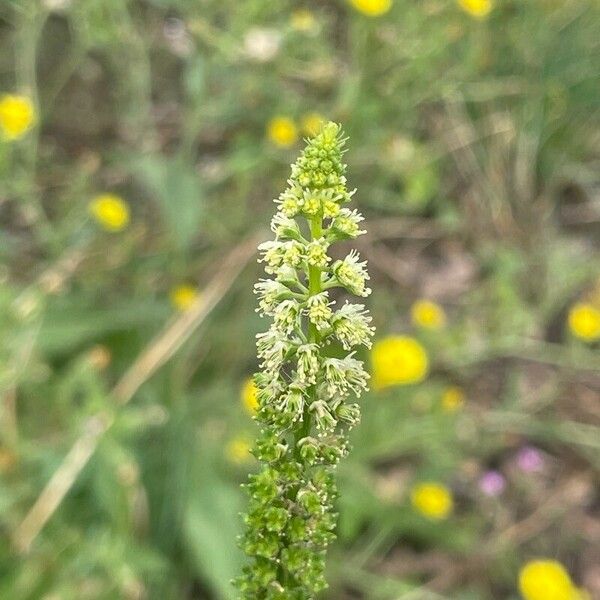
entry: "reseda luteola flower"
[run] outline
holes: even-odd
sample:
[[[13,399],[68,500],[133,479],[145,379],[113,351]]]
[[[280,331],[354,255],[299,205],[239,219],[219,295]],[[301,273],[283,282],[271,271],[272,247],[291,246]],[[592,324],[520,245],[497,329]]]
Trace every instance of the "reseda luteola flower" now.
[[[337,288],[364,298],[370,294],[366,265],[354,250],[343,259],[333,261],[327,250],[338,240],[355,238],[365,232],[359,227],[363,216],[345,206],[354,194],[347,190],[342,155],[345,141],[338,125],[329,121],[310,142],[294,165],[288,187],[276,201],[278,208],[270,226],[276,238],[258,247],[269,278],[259,281],[255,288],[259,301],[258,312],[273,319],[270,328],[256,337],[261,370],[254,379],[258,404],[257,418],[262,428],[253,453],[263,464],[262,470],[251,478],[247,486],[250,501],[242,547],[253,560],[237,583],[243,598],[255,600],[307,600],[326,587],[323,571],[325,550],[334,537],[335,517],[332,507],[337,493],[332,471],[348,449],[346,432],[359,421],[359,406],[348,399],[367,389],[368,375],[355,355],[355,347],[370,347],[372,334],[371,318],[362,304],[335,302],[332,292]]]

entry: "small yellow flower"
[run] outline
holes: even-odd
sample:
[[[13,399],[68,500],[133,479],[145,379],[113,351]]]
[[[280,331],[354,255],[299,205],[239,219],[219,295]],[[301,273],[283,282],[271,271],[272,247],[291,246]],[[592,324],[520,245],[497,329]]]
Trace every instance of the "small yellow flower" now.
[[[249,414],[253,415],[257,413],[258,407],[257,390],[252,378],[250,377],[245,380],[245,381],[241,389],[241,400],[243,405]]]
[[[125,201],[119,196],[107,193],[96,196],[89,204],[89,210],[91,214],[100,225],[106,230],[112,232],[117,232],[123,230],[128,224],[130,220],[130,214],[129,207]]]
[[[411,306],[411,317],[414,324],[425,329],[437,330],[443,328],[446,323],[446,314],[441,306],[429,300],[418,300]]]
[[[243,464],[251,461],[252,457],[251,451],[251,445],[247,438],[242,436],[238,436],[230,440],[226,445],[225,452],[227,459],[234,464]]]
[[[318,134],[320,130],[322,125],[325,121],[324,117],[318,113],[313,112],[307,114],[303,116],[301,122],[301,126],[303,133],[309,136],[314,136]]]
[[[170,299],[173,306],[181,312],[185,312],[192,306],[199,296],[199,291],[195,286],[188,284],[181,284],[171,290],[170,295]]]
[[[441,403],[443,409],[448,412],[453,412],[459,410],[463,405],[465,401],[465,396],[463,390],[459,387],[455,386],[451,386],[446,389],[442,394]]]
[[[292,13],[290,22],[293,29],[302,32],[308,32],[314,29],[316,25],[316,20],[312,11],[305,9],[297,9]]]
[[[553,560],[545,559],[531,560],[523,566],[519,574],[519,589],[524,600],[584,600],[587,594],[584,590],[578,589],[573,583],[568,573],[560,562]]]
[[[600,310],[591,304],[585,303],[577,303],[569,310],[568,321],[569,327],[572,333],[577,337],[586,341],[594,341],[600,338]]]
[[[453,508],[453,498],[449,489],[443,485],[435,482],[426,482],[415,485],[411,491],[411,501],[415,509],[428,518],[435,520],[441,520],[446,518],[451,512]]]
[[[475,18],[482,19],[486,17],[491,11],[493,7],[493,0],[458,0],[460,7],[466,12]]]
[[[34,123],[36,118],[35,109],[31,100],[27,96],[7,95],[0,96],[0,129],[5,137],[10,140],[15,140],[21,137],[31,128]]]
[[[282,147],[288,147],[294,144],[298,138],[298,133],[297,128],[293,120],[287,117],[281,116],[277,116],[270,120],[267,127],[267,135],[271,142],[276,145]]]
[[[391,336],[376,342],[372,350],[373,384],[374,389],[380,389],[391,386],[413,384],[421,381],[427,376],[429,364],[428,356],[424,348],[416,339],[406,336]]]
[[[388,12],[392,5],[392,0],[350,0],[350,2],[356,10],[368,16],[374,17],[382,15]]]

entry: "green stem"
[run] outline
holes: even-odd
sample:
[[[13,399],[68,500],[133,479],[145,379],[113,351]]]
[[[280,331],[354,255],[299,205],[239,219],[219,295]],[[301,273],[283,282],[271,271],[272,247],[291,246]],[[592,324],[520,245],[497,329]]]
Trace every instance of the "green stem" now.
[[[313,296],[322,292],[321,275],[321,270],[319,267],[309,266],[309,296]],[[311,417],[307,405],[304,410],[302,425],[295,435],[295,452],[298,453],[297,445],[299,441],[310,434],[311,428]],[[322,215],[317,215],[309,221],[311,237],[312,242],[323,236]],[[318,344],[321,340],[321,335],[314,324],[310,322],[309,327],[309,342]],[[314,385],[311,394],[314,400],[315,389]]]
[[[300,428],[295,431],[293,453],[299,461],[300,459],[300,451],[298,445],[299,441],[308,436],[311,430],[311,417],[308,404],[304,408],[302,424]],[[309,266],[309,283],[308,296],[314,296],[322,292],[321,277],[321,269],[317,267]],[[309,220],[311,239],[314,240],[319,239],[323,235],[322,222],[322,216],[318,215]],[[286,588],[294,578],[280,565],[278,571],[278,578],[281,584]],[[321,340],[321,335],[314,324],[309,323],[309,342],[318,344]],[[299,487],[298,487],[291,492],[290,499],[295,500]],[[310,393],[314,400],[316,390],[316,386],[312,386]]]

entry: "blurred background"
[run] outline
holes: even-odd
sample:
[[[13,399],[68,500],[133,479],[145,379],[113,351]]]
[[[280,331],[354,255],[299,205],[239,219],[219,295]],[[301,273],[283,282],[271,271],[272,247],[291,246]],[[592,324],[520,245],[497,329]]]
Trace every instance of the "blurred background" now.
[[[599,74],[600,6],[596,0],[245,0],[3,0],[0,9],[0,598],[8,600],[177,599],[235,599],[230,583],[244,561],[236,543],[246,498],[238,486],[257,465],[248,450],[256,431],[251,373],[257,368],[253,336],[266,327],[256,314],[252,285],[260,275],[255,246],[270,235],[267,226],[296,155],[324,118],[341,122],[349,137],[348,178],[369,231],[357,244],[368,261],[374,292],[368,301],[377,329],[376,345],[363,355],[373,375],[373,390],[362,398],[363,421],[353,434],[353,451],[340,467],[339,537],[328,558],[329,600],[588,600],[600,597],[600,181]]]

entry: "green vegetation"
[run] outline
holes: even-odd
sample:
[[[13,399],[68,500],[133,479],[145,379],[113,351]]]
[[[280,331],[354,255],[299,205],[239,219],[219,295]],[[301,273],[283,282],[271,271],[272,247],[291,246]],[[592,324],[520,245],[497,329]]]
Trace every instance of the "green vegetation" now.
[[[0,526],[0,597],[12,600],[235,599],[232,583],[247,562],[237,543],[248,498],[239,485],[261,468],[249,452],[256,439],[255,334],[265,330],[252,290],[261,273],[255,248],[267,239],[274,198],[286,187],[291,163],[325,120],[340,123],[350,139],[347,180],[367,234],[333,246],[331,266],[355,248],[369,261],[371,296],[363,299],[377,332],[372,346],[356,353],[371,374],[372,389],[361,396],[362,422],[350,433],[352,452],[337,466],[337,540],[328,546],[325,600],[551,600],[534,595],[539,581],[553,587],[559,600],[599,597],[595,532],[600,451],[600,300],[598,139],[600,10],[596,0],[447,0],[329,0],[301,2],[261,0],[4,0],[0,5]],[[332,288],[339,309],[346,297]]]

